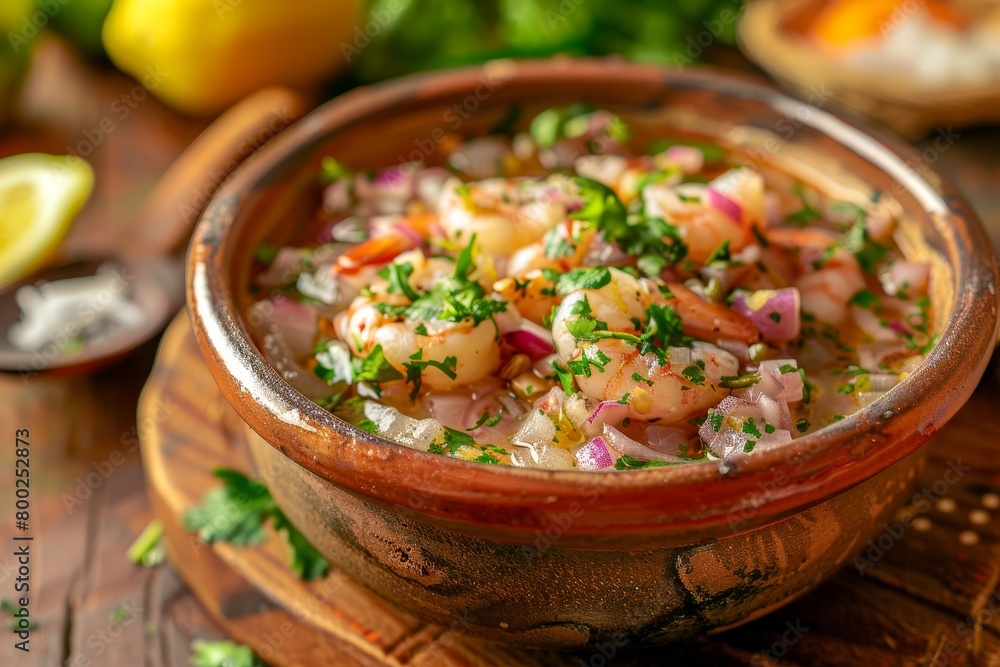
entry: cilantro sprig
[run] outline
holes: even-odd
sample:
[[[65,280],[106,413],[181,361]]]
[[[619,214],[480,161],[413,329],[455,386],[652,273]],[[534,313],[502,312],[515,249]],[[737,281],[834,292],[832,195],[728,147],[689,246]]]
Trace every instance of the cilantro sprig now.
[[[624,252],[637,258],[637,265],[642,273],[650,277],[658,277],[663,269],[682,260],[688,252],[677,227],[660,218],[647,216],[643,213],[629,214],[626,208],[612,189],[600,182],[577,175],[574,179],[584,206],[571,214],[574,219],[586,222],[602,233],[606,239],[615,241]]]
[[[391,270],[384,275],[390,282],[389,292],[402,294],[412,301],[410,305],[377,304],[375,308],[388,317],[405,317],[415,322],[438,320],[459,323],[470,319],[475,326],[507,309],[508,302],[489,298],[485,289],[470,277],[476,268],[473,258],[473,252],[477,235],[473,234],[469,242],[461,251],[457,257],[453,274],[438,281],[434,288],[420,295],[407,280],[413,271],[403,268]]]
[[[224,482],[222,488],[214,489],[206,494],[201,505],[187,510],[184,517],[185,529],[195,532],[204,543],[225,542],[238,546],[251,546],[261,544],[265,539],[264,525],[269,518],[273,523],[275,530],[281,534],[291,549],[291,569],[304,580],[309,581],[324,576],[329,569],[329,564],[288,520],[265,485],[235,470],[219,467],[213,474]]]

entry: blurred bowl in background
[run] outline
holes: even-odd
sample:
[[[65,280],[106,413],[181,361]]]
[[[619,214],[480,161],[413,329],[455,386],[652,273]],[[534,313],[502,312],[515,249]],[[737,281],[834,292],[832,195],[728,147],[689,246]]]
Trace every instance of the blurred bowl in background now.
[[[757,0],[748,3],[739,27],[738,42],[745,55],[803,98],[814,101],[819,97],[862,114],[889,127],[909,139],[917,139],[938,126],[958,126],[1000,120],[1000,15],[986,3],[971,3],[966,17],[947,13],[951,4],[936,0],[901,2],[894,0]],[[988,14],[993,20],[982,20]]]

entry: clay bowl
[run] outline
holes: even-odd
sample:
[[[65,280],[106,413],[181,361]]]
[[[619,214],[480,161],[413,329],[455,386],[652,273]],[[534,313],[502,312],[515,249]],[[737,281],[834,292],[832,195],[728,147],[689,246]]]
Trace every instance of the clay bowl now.
[[[674,71],[609,61],[552,61],[523,63],[499,62],[478,68],[408,78],[344,95],[318,109],[277,138],[221,188],[199,222],[189,254],[188,299],[199,345],[226,397],[252,430],[253,452],[260,471],[287,515],[329,560],[397,606],[433,622],[497,641],[528,646],[570,648],[611,641],[641,645],[675,641],[739,624],[777,608],[822,582],[881,530],[902,506],[922,462],[921,447],[968,399],[984,370],[997,333],[996,270],[990,243],[966,203],[941,176],[908,148],[755,83],[705,70]],[[555,472],[478,465],[407,449],[367,434],[316,406],[283,381],[258,350],[241,315],[250,301],[247,288],[253,250],[262,242],[282,243],[318,207],[320,159],[332,154],[352,165],[380,166],[432,154],[446,132],[483,133],[520,107],[529,118],[534,110],[582,99],[671,131],[699,134],[746,152],[748,159],[779,166],[838,194],[879,191],[913,230],[914,249],[937,261],[935,295],[943,338],[924,365],[868,408],[792,444],[742,459],[614,474]]]

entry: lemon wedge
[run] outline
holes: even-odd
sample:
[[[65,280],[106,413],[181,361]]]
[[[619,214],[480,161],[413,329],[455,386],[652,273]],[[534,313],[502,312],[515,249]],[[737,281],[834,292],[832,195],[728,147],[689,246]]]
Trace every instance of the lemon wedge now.
[[[0,286],[10,283],[27,274],[41,263],[57,249],[77,214],[89,198],[94,182],[94,171],[84,160],[71,156],[54,156],[42,154],[23,154],[0,160]]]

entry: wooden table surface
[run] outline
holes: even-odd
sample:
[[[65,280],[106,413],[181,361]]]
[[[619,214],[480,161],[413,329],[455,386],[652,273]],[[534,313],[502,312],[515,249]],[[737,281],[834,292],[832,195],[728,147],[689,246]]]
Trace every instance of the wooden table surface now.
[[[0,666],[187,666],[191,639],[220,636],[218,631],[169,566],[143,570],[128,563],[123,552],[151,517],[138,456],[137,435],[154,425],[136,423],[136,400],[153,364],[155,340],[118,365],[86,376],[0,374],[0,428],[11,445],[0,448],[0,599],[13,599],[17,566],[10,540],[14,532],[14,430],[27,427],[32,435],[32,610],[38,625],[32,634],[30,655],[13,649],[14,637],[0,632]],[[996,363],[968,405],[930,446],[937,467],[959,459],[973,468],[861,578],[853,566],[799,602],[712,641],[710,654],[700,647],[662,649],[663,660],[695,657],[708,664],[766,664],[787,651],[784,664],[931,665],[1000,664],[1000,521],[1000,458],[994,452],[1000,427]],[[57,42],[45,42],[31,76],[26,104],[35,123],[0,136],[0,156],[33,150],[61,153],[93,148],[88,157],[98,172],[98,189],[64,247],[66,256],[109,253],[131,224],[144,196],[171,162],[206,124],[202,121],[178,117],[150,97],[125,118],[111,112],[113,102],[136,84],[116,73],[82,65]],[[959,129],[957,142],[940,156],[940,165],[972,200],[998,248],[1000,238],[1000,129]],[[105,118],[113,118],[113,133],[87,134]],[[599,664],[591,655],[582,655],[582,664]],[[882,623],[871,623],[873,609]],[[67,94],[79,102],[66,105]]]

